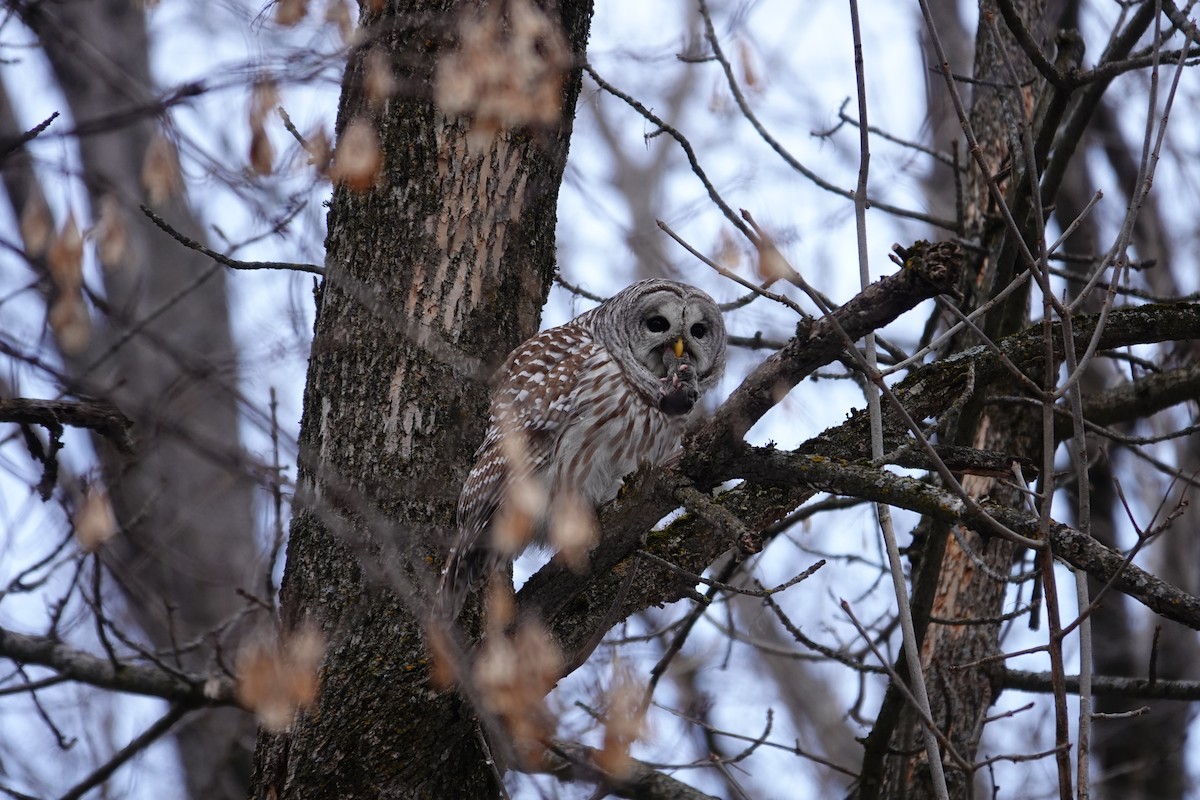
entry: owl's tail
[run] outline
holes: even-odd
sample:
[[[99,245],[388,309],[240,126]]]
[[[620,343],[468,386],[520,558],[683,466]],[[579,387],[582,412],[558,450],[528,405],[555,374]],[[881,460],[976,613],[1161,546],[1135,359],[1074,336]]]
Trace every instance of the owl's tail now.
[[[454,622],[461,612],[467,596],[483,587],[498,562],[497,554],[490,550],[473,546],[468,541],[460,541],[449,553],[439,586],[436,605],[439,615],[448,622]]]

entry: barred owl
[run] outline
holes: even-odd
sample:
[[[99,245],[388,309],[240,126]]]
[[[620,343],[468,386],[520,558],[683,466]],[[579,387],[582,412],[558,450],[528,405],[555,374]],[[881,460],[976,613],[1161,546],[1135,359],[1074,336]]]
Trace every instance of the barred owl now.
[[[644,463],[659,464],[679,448],[681,436],[699,395],[717,385],[725,366],[726,333],[720,310],[709,296],[695,287],[669,280],[653,279],[638,282],[564,325],[544,331],[517,347],[498,374],[490,408],[489,426],[457,504],[458,538],[450,553],[441,583],[442,606],[455,616],[466,593],[479,588],[496,569],[505,568],[530,541],[545,543],[558,513],[582,507],[593,526],[595,509],[616,498],[624,477]]]

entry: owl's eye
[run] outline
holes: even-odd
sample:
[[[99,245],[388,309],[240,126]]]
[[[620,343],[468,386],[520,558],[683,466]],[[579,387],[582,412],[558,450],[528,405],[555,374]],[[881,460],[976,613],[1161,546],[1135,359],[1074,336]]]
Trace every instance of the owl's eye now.
[[[656,315],[647,319],[645,323],[647,328],[652,332],[658,333],[665,332],[670,329],[670,323],[666,318],[660,315]]]
[[[703,339],[708,331],[707,326],[701,323],[696,323],[691,326],[690,331],[691,336],[697,339]]]

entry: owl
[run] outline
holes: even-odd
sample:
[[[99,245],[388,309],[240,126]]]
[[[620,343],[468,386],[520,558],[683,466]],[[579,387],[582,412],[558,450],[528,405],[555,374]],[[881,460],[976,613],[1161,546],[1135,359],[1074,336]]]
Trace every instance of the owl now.
[[[455,617],[467,592],[478,589],[494,571],[506,568],[529,543],[546,543],[559,528],[595,527],[594,511],[617,496],[624,478],[645,463],[660,464],[675,452],[698,397],[718,384],[725,366],[726,332],[720,309],[706,293],[690,285],[663,279],[639,281],[564,325],[541,332],[517,347],[497,374],[486,434],[456,506],[459,533],[447,560],[440,590],[443,607]]]

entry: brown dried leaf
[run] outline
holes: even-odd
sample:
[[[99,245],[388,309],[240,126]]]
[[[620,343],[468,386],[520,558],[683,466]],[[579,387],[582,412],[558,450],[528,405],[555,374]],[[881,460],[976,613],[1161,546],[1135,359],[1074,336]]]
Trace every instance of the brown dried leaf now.
[[[19,223],[20,233],[25,251],[31,258],[37,258],[44,254],[53,232],[53,221],[51,211],[39,187],[34,184],[22,211]]]
[[[313,704],[319,690],[319,670],[325,647],[324,640],[319,631],[311,627],[302,627],[282,642],[266,640],[262,638],[248,640],[237,656],[237,695],[240,703],[257,714],[263,726],[272,731],[283,732],[289,727],[297,711]]]
[[[273,169],[274,151],[269,137],[266,131],[266,123],[272,112],[279,104],[279,95],[275,82],[266,78],[256,82],[252,91],[249,109],[249,125],[251,132],[251,140],[249,152],[249,162],[255,173],[262,175],[270,175]]]
[[[504,631],[515,618],[516,614],[515,600],[512,590],[505,580],[493,580],[489,581],[486,599],[486,616],[489,635],[502,636]]]
[[[542,517],[547,505],[547,495],[545,489],[535,478],[517,478],[507,486],[505,497],[493,519],[491,527],[491,547],[498,552],[510,556],[515,556],[529,544],[534,537],[536,524]]]
[[[395,93],[397,88],[397,82],[393,73],[391,60],[387,53],[381,49],[373,49],[366,57],[364,67],[364,89],[368,103],[373,109],[381,109]]]
[[[252,90],[249,111],[249,124],[252,129],[260,129],[264,128],[273,111],[279,106],[280,101],[278,89],[276,83],[267,77],[256,81]]]
[[[620,780],[628,777],[633,763],[630,757],[630,747],[644,734],[644,710],[642,702],[643,691],[629,671],[619,668],[615,673],[613,683],[608,692],[603,745],[595,760],[598,767],[608,775]]]
[[[440,690],[447,690],[457,685],[460,679],[458,668],[453,649],[445,631],[437,627],[433,627],[426,631],[425,639],[428,651],[431,668],[430,673],[430,682],[433,687]]]
[[[336,183],[343,183],[353,191],[366,191],[375,184],[382,166],[382,155],[377,134],[372,124],[364,119],[359,118],[350,122],[343,132],[334,152],[333,162],[329,172],[330,178]]]
[[[764,281],[771,281],[786,279],[795,272],[786,259],[777,248],[772,240],[760,232],[760,236],[756,244],[758,258],[756,266],[759,277]]]
[[[588,566],[587,554],[599,539],[599,529],[595,515],[591,509],[577,493],[568,491],[560,494],[554,501],[549,528],[549,540],[569,567],[576,572],[583,572]]]
[[[561,677],[563,666],[562,654],[545,628],[538,621],[524,621],[512,637],[489,636],[481,648],[474,666],[474,678],[481,700],[487,710],[501,718],[512,738],[514,747],[524,766],[533,767],[543,746],[554,733],[555,720],[545,703],[545,697]]]
[[[101,265],[108,269],[114,269],[122,265],[128,249],[128,233],[124,213],[117,198],[111,194],[106,194],[101,198],[99,218],[94,229],[97,243],[97,252]]]
[[[739,245],[740,240],[736,238],[728,227],[723,227],[720,232],[714,260],[728,269],[735,269],[742,263],[742,250]]]
[[[51,276],[60,295],[77,294],[82,284],[82,272],[83,238],[72,211],[68,215],[62,227],[55,236],[47,254],[47,262]]]
[[[502,452],[516,477],[505,487],[505,495],[491,527],[492,547],[501,554],[516,555],[534,538],[536,526],[546,513],[550,499],[543,483],[532,476],[526,434],[509,420],[503,420],[501,424],[504,431],[500,441]]]
[[[757,92],[761,87],[761,81],[757,72],[755,55],[749,40],[740,37],[737,44],[743,84],[750,92]]]
[[[321,176],[328,178],[332,157],[332,148],[329,138],[324,129],[320,128],[307,137],[310,156],[309,162],[313,165]]]
[[[260,175],[270,175],[272,171],[274,155],[273,148],[269,137],[263,127],[252,128],[249,156],[250,165],[254,172]]]
[[[90,316],[80,294],[76,291],[68,294],[60,294],[52,303],[48,317],[49,324],[54,333],[60,350],[67,355],[77,355],[85,349],[90,337]]]
[[[352,43],[354,38],[354,29],[349,6],[346,0],[329,0],[325,13],[325,21],[336,26],[342,42],[348,45]]]
[[[435,73],[434,99],[439,108],[448,115],[469,117],[472,122],[472,147],[486,143],[497,132],[522,126],[548,127],[557,123],[561,116],[562,88],[566,72],[574,61],[559,23],[527,0],[514,0],[508,4],[506,17],[499,4],[490,6],[480,13],[463,15],[458,26],[458,47],[439,60]]]
[[[307,0],[278,0],[276,7],[275,22],[282,26],[293,26],[299,23],[307,14]]]
[[[74,523],[75,535],[81,549],[85,552],[93,552],[117,533],[118,525],[106,490],[103,486],[93,485],[87,488],[75,514]]]
[[[162,203],[174,196],[182,193],[183,182],[178,153],[174,144],[159,131],[154,137],[147,150],[142,167],[141,180],[151,203],[157,205]]]

